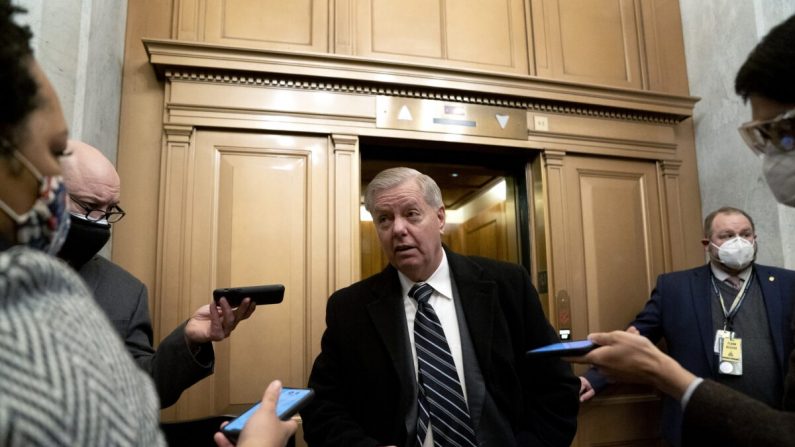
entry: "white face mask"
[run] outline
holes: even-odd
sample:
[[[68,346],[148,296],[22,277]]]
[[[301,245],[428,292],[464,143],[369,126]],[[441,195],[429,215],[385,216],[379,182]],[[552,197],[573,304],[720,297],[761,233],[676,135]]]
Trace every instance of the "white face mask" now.
[[[772,152],[764,156],[763,165],[763,170],[766,181],[768,185],[778,202],[786,205],[795,207],[795,153],[789,152]]]
[[[742,237],[738,236],[725,242],[720,246],[711,243],[714,247],[718,249],[718,259],[726,266],[734,270],[743,270],[754,261],[755,255],[755,244]]]

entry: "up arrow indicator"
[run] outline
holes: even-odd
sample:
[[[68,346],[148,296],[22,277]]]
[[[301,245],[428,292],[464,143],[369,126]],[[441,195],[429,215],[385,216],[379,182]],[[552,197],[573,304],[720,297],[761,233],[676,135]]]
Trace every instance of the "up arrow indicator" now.
[[[509,116],[508,115],[496,114],[495,116],[499,124],[502,129],[506,129],[505,128],[509,120]]]
[[[413,121],[413,118],[407,106],[403,105],[400,110],[398,116],[398,120],[405,121]]]

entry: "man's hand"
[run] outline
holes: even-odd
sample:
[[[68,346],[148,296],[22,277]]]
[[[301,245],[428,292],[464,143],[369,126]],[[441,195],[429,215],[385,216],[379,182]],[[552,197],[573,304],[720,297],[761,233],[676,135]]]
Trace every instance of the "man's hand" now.
[[[186,325],[185,334],[188,343],[194,346],[213,341],[220,341],[228,337],[240,321],[248,318],[254,312],[256,304],[246,297],[238,308],[232,309],[225,298],[221,298],[216,305],[214,301],[197,309]]]
[[[684,369],[674,360],[661,351],[646,338],[638,334],[630,328],[626,331],[615,331],[608,333],[595,333],[588,336],[589,340],[601,346],[585,355],[568,359],[576,363],[592,364],[598,368],[600,372],[610,379],[621,382],[650,384],[677,399],[681,398],[689,383],[696,377]]]
[[[595,395],[595,391],[590,382],[583,376],[579,377],[581,384],[580,392],[579,396],[580,402],[585,402],[591,399]]]
[[[240,434],[237,445],[239,447],[255,446],[260,447],[283,447],[298,428],[296,420],[281,421],[277,416],[275,411],[281,388],[281,383],[273,380],[263,395],[261,407],[249,418]],[[219,447],[234,447],[222,432],[217,432],[214,436],[214,440]]]

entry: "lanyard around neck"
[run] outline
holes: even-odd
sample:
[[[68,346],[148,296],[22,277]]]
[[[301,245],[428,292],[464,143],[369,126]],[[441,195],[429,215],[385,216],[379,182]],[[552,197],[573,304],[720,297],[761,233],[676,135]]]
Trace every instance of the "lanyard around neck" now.
[[[716,284],[714,275],[711,276],[712,285],[718,297],[724,317],[724,330],[729,326],[731,326],[731,322],[746,298],[746,292],[753,278],[753,274],[752,274],[744,281],[742,286],[735,297],[728,311],[725,306],[724,300],[720,291]]]

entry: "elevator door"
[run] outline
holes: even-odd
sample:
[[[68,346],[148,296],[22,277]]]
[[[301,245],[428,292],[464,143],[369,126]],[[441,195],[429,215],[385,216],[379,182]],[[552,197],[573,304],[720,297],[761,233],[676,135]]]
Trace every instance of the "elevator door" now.
[[[361,168],[361,190],[363,195],[367,185],[378,172],[391,167],[403,166],[413,168],[433,178],[441,189],[446,212],[446,222],[442,242],[450,249],[459,254],[480,256],[510,262],[526,264],[523,254],[527,252],[527,232],[521,230],[529,226],[520,224],[527,216],[527,195],[524,166],[525,162],[493,160],[485,164],[481,156],[463,155],[448,156],[430,155],[424,151],[421,157],[411,150],[402,151],[403,157],[383,158],[384,152],[377,150],[369,150],[363,146]],[[376,232],[370,216],[363,207],[360,215],[361,277],[365,278],[379,272],[387,265],[388,261],[380,246]],[[456,163],[444,162],[445,159],[455,159]],[[393,151],[387,151],[387,155],[395,155]]]

